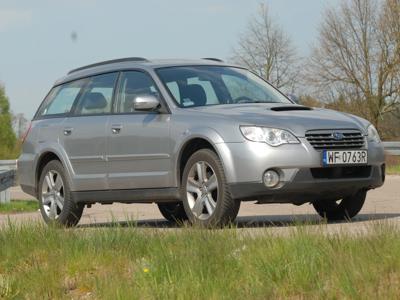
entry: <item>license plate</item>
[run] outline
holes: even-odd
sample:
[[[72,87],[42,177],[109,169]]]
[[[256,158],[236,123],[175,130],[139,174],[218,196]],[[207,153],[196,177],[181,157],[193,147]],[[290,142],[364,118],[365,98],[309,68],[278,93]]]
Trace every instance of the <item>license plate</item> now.
[[[328,150],[324,150],[322,154],[322,160],[324,166],[335,165],[352,165],[367,164],[368,160],[368,154],[367,150],[340,150],[334,151]]]

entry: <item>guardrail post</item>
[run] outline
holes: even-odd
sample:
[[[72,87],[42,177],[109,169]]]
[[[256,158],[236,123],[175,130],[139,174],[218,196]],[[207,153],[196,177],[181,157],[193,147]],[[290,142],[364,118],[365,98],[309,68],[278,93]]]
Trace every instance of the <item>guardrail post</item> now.
[[[3,204],[10,203],[11,197],[10,189],[6,189],[5,191],[0,192],[0,204]]]

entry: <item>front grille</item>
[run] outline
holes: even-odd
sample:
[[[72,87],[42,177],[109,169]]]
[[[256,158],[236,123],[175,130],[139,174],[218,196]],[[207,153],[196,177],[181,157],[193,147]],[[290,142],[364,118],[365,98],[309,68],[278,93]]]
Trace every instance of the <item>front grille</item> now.
[[[317,130],[315,131],[308,131],[305,136],[308,141],[314,148],[318,150],[329,149],[358,149],[363,147],[365,141],[364,137],[360,131],[356,130]]]
[[[332,179],[355,178],[368,178],[371,173],[371,166],[353,166],[349,167],[342,167],[320,168],[310,168],[313,178],[318,179]]]

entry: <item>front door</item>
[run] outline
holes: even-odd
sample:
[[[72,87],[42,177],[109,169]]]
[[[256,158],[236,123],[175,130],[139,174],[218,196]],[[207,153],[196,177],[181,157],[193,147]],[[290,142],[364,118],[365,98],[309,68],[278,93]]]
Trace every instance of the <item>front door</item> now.
[[[128,71],[121,74],[115,100],[114,113],[110,118],[107,130],[108,140],[107,154],[108,168],[108,183],[110,189],[162,188],[172,186],[173,178],[171,174],[170,136],[169,132],[170,126],[170,115],[154,111],[154,112],[135,111],[133,104],[133,100],[138,96],[152,94],[159,97],[155,84],[149,75],[140,71]]]

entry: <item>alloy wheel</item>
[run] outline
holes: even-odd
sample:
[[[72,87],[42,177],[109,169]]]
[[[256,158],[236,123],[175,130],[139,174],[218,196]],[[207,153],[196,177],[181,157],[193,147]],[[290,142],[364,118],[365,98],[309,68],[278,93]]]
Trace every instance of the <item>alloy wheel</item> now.
[[[44,178],[42,186],[42,193],[41,198],[44,211],[49,218],[53,220],[57,219],[60,215],[62,211],[64,204],[64,185],[63,180],[60,174],[56,171],[50,170]]]
[[[218,180],[214,170],[206,161],[197,161],[191,168],[188,175],[186,186],[187,198],[189,206],[193,214],[199,219],[206,220],[212,216],[216,208],[218,197]]]

